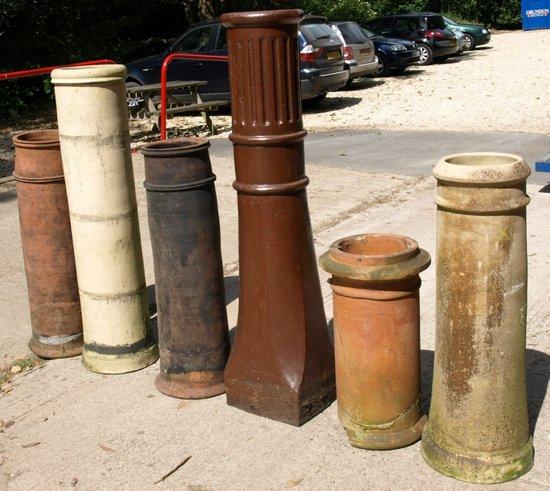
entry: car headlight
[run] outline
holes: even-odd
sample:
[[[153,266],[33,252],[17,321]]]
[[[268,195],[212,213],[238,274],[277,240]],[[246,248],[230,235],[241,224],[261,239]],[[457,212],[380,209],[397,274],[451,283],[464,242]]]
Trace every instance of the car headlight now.
[[[406,48],[405,45],[399,44],[395,44],[397,45],[391,45],[390,47],[390,51],[395,51],[395,52],[399,51],[403,51],[407,49]]]
[[[488,32],[488,30],[486,29],[482,29],[482,33],[485,34],[489,33]]]

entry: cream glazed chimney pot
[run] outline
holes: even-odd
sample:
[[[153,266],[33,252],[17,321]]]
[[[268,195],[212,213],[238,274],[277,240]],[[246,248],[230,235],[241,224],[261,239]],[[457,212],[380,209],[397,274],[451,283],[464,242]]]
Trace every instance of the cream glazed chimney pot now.
[[[154,362],[158,357],[158,350],[151,333],[147,300],[129,137],[128,121],[124,83],[127,69],[122,65],[97,65],[56,69],[52,73],[56,101],[61,150],[67,191],[83,320],[84,341],[83,364],[92,371],[103,373],[122,373],[140,369]]]

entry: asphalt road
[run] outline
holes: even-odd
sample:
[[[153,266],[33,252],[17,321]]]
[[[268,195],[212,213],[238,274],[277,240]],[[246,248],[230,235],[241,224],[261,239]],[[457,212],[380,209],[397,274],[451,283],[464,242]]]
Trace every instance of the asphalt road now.
[[[352,131],[310,132],[305,141],[306,162],[361,171],[376,172],[385,172],[408,175],[429,175],[433,166],[441,156],[464,152],[489,151],[518,154],[523,157],[533,170],[528,182],[535,184],[547,184],[550,180],[550,174],[534,172],[534,167],[534,163],[550,153],[550,136],[530,133],[469,133],[421,131],[373,131]],[[227,157],[232,157],[232,144],[227,138],[211,139],[212,146],[211,154]]]

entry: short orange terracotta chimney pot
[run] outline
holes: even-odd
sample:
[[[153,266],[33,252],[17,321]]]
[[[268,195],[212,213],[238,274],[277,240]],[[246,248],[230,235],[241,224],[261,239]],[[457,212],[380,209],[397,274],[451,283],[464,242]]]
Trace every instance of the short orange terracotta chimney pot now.
[[[430,256],[413,240],[403,236],[388,234],[364,234],[344,238],[333,243],[329,251],[319,258],[321,267],[332,275],[331,284],[334,302],[334,340],[336,364],[336,386],[339,418],[346,430],[351,444],[364,449],[390,449],[403,447],[420,439],[425,420],[420,411],[420,358],[419,273],[430,265]]]

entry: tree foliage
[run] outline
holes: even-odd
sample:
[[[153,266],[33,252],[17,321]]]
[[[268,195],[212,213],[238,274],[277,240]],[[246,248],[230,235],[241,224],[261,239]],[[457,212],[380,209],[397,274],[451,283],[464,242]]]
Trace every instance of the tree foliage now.
[[[323,15],[334,20],[350,19],[360,23],[380,14],[419,11],[444,11],[460,19],[475,21],[490,25],[515,25],[519,24],[520,0],[261,0],[91,0],[81,1],[59,0],[0,0],[0,72],[101,58],[110,58],[122,63],[158,52],[173,38],[180,34],[190,25],[204,18],[215,17],[224,12],[284,8],[301,8],[308,13]],[[10,113],[14,114],[50,98],[51,89],[47,77],[40,77],[13,81],[0,81],[0,118],[5,119]]]

